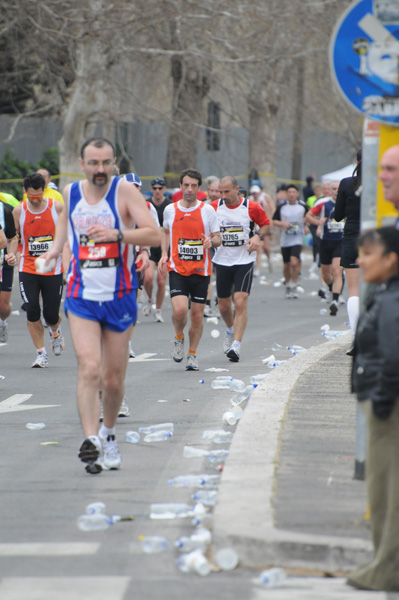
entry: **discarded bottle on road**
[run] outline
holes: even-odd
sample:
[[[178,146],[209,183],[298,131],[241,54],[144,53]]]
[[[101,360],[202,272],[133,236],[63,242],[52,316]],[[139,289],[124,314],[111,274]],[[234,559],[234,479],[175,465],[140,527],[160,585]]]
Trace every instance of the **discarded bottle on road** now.
[[[142,549],[144,553],[149,554],[161,553],[167,549],[169,545],[165,537],[159,536],[140,536],[140,544]]]
[[[229,387],[232,391],[237,392],[241,392],[245,390],[246,385],[244,381],[236,379],[231,379],[230,384],[229,382]]]
[[[219,377],[217,378],[211,382],[211,388],[214,389],[230,389],[229,386],[230,380],[233,378],[229,377]]]
[[[213,488],[218,486],[220,482],[220,475],[204,474],[198,475],[181,475],[169,480],[169,485],[176,487],[196,487]]]
[[[46,427],[45,423],[41,422],[37,423],[28,423],[26,424],[26,428],[30,430],[40,430],[45,428]]]
[[[95,502],[88,504],[86,507],[86,514],[91,514],[100,513],[105,514],[106,507],[105,503],[101,502]]]
[[[196,448],[192,446],[186,445],[183,450],[183,455],[185,458],[189,458],[204,457],[208,455],[209,451],[201,448]]]
[[[216,317],[209,317],[206,319],[207,323],[208,323],[217,325],[218,323],[218,318]]]
[[[279,344],[278,343],[274,343],[271,348],[273,352],[279,351],[283,350],[283,347]]]
[[[192,497],[195,501],[200,502],[205,506],[213,506],[215,505],[218,492],[217,490],[199,490],[193,494],[192,493]]]
[[[222,419],[224,424],[232,426],[236,424],[237,423],[237,419],[233,411],[231,410],[224,412]]]
[[[115,520],[111,517],[103,513],[94,513],[92,514],[84,514],[79,516],[77,520],[77,524],[79,529],[86,532],[93,531],[99,531],[108,529],[112,525],[114,524]]]
[[[214,559],[217,566],[221,569],[225,571],[229,571],[235,569],[239,562],[239,558],[237,552],[233,548],[225,547],[227,548],[222,548],[218,550],[215,554]]]
[[[152,442],[165,441],[171,438],[173,434],[171,431],[164,430],[160,430],[148,434],[143,438],[144,442]]]
[[[194,572],[202,576],[207,576],[211,570],[211,566],[209,562],[203,554],[198,550],[196,550],[187,554],[183,554],[176,559],[176,564],[179,570],[184,573]]]
[[[261,572],[257,580],[262,586],[269,588],[275,588],[281,586],[285,582],[287,577],[286,573],[283,569],[279,568],[271,568],[273,569],[268,569]]]
[[[165,519],[184,518],[189,517],[194,515],[194,507],[187,504],[181,503],[155,503],[151,504],[150,511],[150,519]]]
[[[138,443],[140,439],[140,435],[138,432],[132,431],[128,431],[125,435],[125,441],[132,444]]]
[[[209,530],[204,528],[198,528],[195,533],[190,536],[183,536],[178,539],[175,543],[175,547],[181,552],[191,552],[195,550],[200,550],[201,552],[205,552],[208,546],[211,544],[212,538],[211,534]]]
[[[285,360],[277,360],[273,361],[269,361],[267,364],[268,367],[270,368],[274,368],[279,366],[285,363],[287,361]]]
[[[212,450],[208,452],[207,458],[208,462],[212,463],[219,462],[223,462],[227,457],[230,451],[222,449],[220,450]]]
[[[157,431],[169,431],[173,433],[174,429],[174,424],[172,423],[162,423],[158,424],[145,427],[141,427],[139,428],[139,432],[146,435],[151,434]]]
[[[293,346],[288,346],[287,349],[289,350],[295,355],[306,351],[306,349],[301,346],[297,345],[291,345]]]
[[[234,415],[236,419],[236,421],[240,420],[243,414],[243,409],[240,407],[242,406],[235,406],[231,408],[231,411]]]
[[[258,384],[264,380],[267,375],[267,373],[261,373],[263,374],[258,374],[250,377],[250,383],[253,384]]]
[[[193,518],[191,522],[195,527],[199,527],[208,529],[212,529],[213,525],[213,514],[208,512],[201,515],[198,515]]]
[[[321,310],[320,308],[320,315],[324,316],[328,314],[328,310],[326,308],[322,308]]]
[[[232,432],[221,430],[205,430],[202,435],[202,439],[211,439],[215,443],[219,444],[226,443],[231,443],[233,436]]]

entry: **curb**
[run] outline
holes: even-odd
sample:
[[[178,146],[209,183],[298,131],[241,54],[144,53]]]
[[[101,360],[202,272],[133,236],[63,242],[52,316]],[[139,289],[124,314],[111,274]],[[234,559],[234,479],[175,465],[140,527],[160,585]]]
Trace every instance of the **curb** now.
[[[294,357],[270,372],[253,394],[234,435],[223,473],[214,513],[213,544],[215,550],[232,545],[237,552],[242,566],[261,568],[271,564],[281,564],[286,567],[311,568],[329,571],[347,571],[360,563],[369,561],[372,555],[372,543],[362,539],[304,534],[278,529],[274,526],[272,504],[276,460],[278,455],[280,431],[290,401],[291,391],[300,377],[314,364],[336,350],[348,347],[348,336],[346,335],[310,349]]]

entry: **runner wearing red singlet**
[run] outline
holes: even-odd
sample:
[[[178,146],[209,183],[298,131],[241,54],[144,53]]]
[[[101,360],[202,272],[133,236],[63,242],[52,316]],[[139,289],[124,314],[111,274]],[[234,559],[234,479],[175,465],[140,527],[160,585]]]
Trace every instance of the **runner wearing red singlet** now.
[[[172,319],[175,330],[175,336],[172,357],[175,362],[182,362],[184,355],[184,328],[186,324],[190,297],[191,301],[189,340],[190,345],[187,357],[186,370],[198,371],[197,348],[203,331],[203,317],[212,265],[208,249],[218,247],[221,243],[219,228],[215,213],[209,205],[197,200],[198,191],[202,182],[202,175],[194,169],[187,169],[180,174],[180,185],[183,196],[182,200],[166,207],[163,220],[164,236],[162,242],[162,255],[157,268],[161,271],[168,267],[169,273],[170,292],[173,311]],[[170,247],[170,259],[167,255]]]
[[[25,176],[23,184],[28,199],[14,209],[13,214],[16,229],[21,238],[21,249],[19,263],[19,274],[20,292],[25,305],[27,315],[28,329],[37,352],[37,356],[32,365],[33,368],[43,368],[48,366],[48,359],[44,341],[44,329],[40,318],[41,312],[39,300],[41,294],[43,301],[43,316],[50,329],[51,344],[53,353],[58,356],[63,352],[65,344],[60,326],[61,318],[59,311],[63,287],[63,271],[61,259],[56,260],[52,269],[45,273],[38,273],[36,267],[36,259],[52,248],[58,217],[62,210],[63,206],[60,202],[44,197],[45,180],[39,172]],[[10,266],[16,264],[17,237],[11,241],[7,262]]]

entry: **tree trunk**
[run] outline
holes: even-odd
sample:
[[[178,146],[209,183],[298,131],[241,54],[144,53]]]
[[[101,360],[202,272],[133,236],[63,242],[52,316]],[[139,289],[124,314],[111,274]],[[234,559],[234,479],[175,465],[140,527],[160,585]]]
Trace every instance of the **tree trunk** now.
[[[293,129],[293,143],[291,169],[291,177],[293,181],[301,181],[302,169],[303,138],[304,132],[304,127],[303,123],[305,96],[305,60],[303,56],[299,56],[296,60],[297,67],[296,72],[297,76],[296,95]]]
[[[255,168],[260,175],[264,187],[264,191],[274,196],[276,187],[275,181],[276,161],[277,111],[278,113],[277,104],[267,100],[267,94],[258,88],[249,99],[249,165],[250,171]]]

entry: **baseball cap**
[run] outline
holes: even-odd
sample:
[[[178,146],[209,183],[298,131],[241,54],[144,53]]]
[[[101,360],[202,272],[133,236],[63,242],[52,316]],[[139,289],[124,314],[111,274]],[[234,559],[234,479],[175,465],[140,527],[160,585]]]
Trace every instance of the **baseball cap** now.
[[[160,177],[158,177],[151,180],[151,186],[158,185],[162,186],[163,188],[166,184],[164,179]]]
[[[142,187],[142,183],[139,177],[136,173],[129,173],[125,175],[124,174],[123,179],[139,187]]]
[[[257,185],[252,185],[250,188],[250,193],[259,193],[261,192],[261,188]]]
[[[255,179],[251,181],[251,186],[255,186],[255,185],[260,187],[262,190],[263,186],[261,180],[257,179]]]

